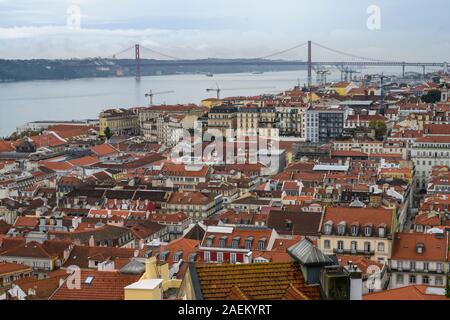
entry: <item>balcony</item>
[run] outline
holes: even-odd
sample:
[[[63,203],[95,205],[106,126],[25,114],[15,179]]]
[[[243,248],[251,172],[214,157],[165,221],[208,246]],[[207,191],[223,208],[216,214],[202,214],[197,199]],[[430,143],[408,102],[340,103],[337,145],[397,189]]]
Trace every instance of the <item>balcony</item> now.
[[[373,250],[368,250],[370,251],[365,250],[361,250],[345,249],[333,249],[333,253],[338,254],[354,255],[358,255],[371,256],[375,254],[375,251]]]

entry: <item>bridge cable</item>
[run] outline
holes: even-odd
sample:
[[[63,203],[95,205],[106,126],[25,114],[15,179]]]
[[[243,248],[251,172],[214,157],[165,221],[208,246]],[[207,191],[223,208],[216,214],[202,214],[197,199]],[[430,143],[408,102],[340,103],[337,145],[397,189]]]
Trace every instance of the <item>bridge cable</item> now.
[[[379,63],[387,62],[391,63],[396,61],[389,61],[371,58],[365,57],[347,53],[342,51],[325,46],[315,42],[311,42],[315,45],[326,50],[339,54],[356,59],[357,59],[374,62],[381,62]]]
[[[285,53],[302,47],[307,45],[308,43],[309,42],[306,42],[302,43],[293,47],[280,51],[264,56],[253,59],[256,60],[260,60],[267,59],[274,56],[280,55]]]
[[[186,60],[181,58],[170,55],[157,51],[153,49],[148,48],[141,45],[140,46],[141,48],[146,50],[148,51],[164,57],[174,60]]]

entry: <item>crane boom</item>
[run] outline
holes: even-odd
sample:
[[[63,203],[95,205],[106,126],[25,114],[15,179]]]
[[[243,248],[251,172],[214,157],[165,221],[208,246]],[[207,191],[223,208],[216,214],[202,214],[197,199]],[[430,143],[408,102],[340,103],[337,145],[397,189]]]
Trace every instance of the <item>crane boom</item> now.
[[[146,98],[147,96],[150,100],[150,106],[154,105],[153,104],[153,97],[156,95],[160,95],[173,93],[176,91],[168,91],[154,92],[151,90],[150,89],[148,94],[147,92],[145,95]]]

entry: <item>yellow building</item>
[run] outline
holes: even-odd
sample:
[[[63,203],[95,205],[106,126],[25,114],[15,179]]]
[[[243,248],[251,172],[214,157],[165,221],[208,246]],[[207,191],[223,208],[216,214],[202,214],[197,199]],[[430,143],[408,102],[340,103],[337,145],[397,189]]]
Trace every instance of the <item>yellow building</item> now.
[[[100,113],[99,122],[99,136],[105,136],[105,132],[106,128],[109,128],[112,134],[118,135],[127,134],[131,134],[131,135],[139,133],[139,119],[138,114],[134,110],[120,109],[110,109]]]
[[[145,261],[145,272],[138,281],[124,288],[124,296],[125,300],[162,300],[165,292],[171,289],[179,289],[181,285],[181,280],[177,279],[170,279],[169,263],[158,263],[156,257],[151,257]]]
[[[332,91],[341,96],[343,96],[347,95],[350,91],[352,89],[356,87],[350,82],[339,82],[331,85],[328,89],[328,91]]]
[[[201,104],[202,106],[207,108],[210,109],[213,107],[219,106],[222,105],[223,101],[221,99],[213,98],[209,98],[201,101]]]
[[[323,215],[320,227],[320,238],[318,245],[319,249],[325,254],[339,254],[363,256],[381,263],[386,263],[391,255],[392,249],[393,235],[397,227],[397,221],[394,209],[374,208],[358,208],[328,207]]]
[[[241,107],[237,114],[237,129],[243,130],[244,132],[248,131],[252,132],[257,133],[262,136],[272,137],[278,135],[278,130],[275,126],[276,120],[276,109],[273,107],[264,107],[251,106],[247,107]]]
[[[238,110],[237,107],[231,106],[220,106],[218,107],[213,107],[208,114],[208,131],[212,134],[218,131],[224,136],[226,136],[227,130],[235,130],[237,125],[237,114]]]

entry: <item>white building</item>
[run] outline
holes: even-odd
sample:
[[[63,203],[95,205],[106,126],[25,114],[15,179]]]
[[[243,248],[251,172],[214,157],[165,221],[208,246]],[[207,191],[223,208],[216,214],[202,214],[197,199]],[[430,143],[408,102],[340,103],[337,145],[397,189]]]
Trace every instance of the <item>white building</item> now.
[[[416,140],[413,144],[411,150],[411,159],[415,166],[415,179],[416,187],[426,189],[428,181],[428,178],[431,172],[433,166],[450,166],[450,136],[434,136],[430,137],[423,137]]]

